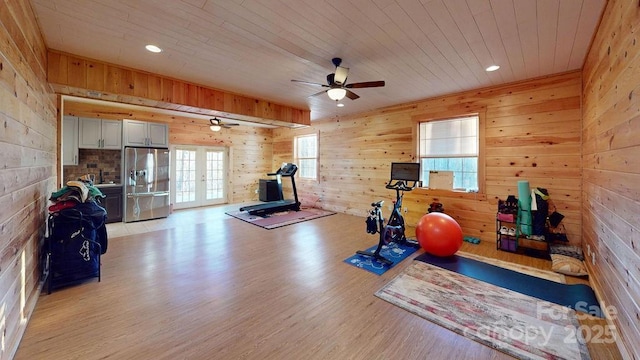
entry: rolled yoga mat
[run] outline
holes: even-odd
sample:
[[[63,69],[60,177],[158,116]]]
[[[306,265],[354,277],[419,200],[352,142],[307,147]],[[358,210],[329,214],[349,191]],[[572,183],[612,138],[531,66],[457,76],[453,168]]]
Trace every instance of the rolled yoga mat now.
[[[518,181],[519,208],[519,217],[520,229],[523,234],[528,236],[532,234],[532,225],[531,202],[531,193],[528,181]]]

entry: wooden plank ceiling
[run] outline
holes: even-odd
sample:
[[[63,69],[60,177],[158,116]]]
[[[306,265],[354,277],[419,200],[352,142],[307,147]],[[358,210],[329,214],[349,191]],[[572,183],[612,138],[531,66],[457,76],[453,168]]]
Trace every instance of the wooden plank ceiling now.
[[[45,41],[49,48],[245,95],[311,111],[311,120],[346,114],[581,68],[606,0],[227,0],[31,0]],[[350,68],[347,83],[377,80],[385,80],[384,88],[354,89],[361,98],[354,100],[344,99],[342,109],[324,95],[311,97],[319,88],[289,81],[295,79],[319,83],[326,83],[326,75],[334,71],[332,57],[342,57],[342,66]],[[143,46],[152,43],[165,50],[158,54],[147,52]],[[488,74],[484,69],[493,64],[501,65],[500,70]]]

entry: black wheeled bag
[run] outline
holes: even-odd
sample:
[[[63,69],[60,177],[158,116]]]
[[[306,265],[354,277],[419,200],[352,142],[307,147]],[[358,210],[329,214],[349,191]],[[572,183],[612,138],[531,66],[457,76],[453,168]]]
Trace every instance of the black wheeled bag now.
[[[100,256],[106,252],[107,244],[106,228],[104,224],[106,219],[106,210],[93,202],[87,202],[49,215],[49,236],[46,241],[47,255],[47,284],[49,293],[53,289],[82,281],[86,279],[96,277],[100,280]]]

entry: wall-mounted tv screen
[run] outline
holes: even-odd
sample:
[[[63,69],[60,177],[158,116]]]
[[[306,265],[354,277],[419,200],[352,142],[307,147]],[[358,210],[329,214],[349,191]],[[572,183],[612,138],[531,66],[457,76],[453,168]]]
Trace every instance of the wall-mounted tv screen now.
[[[420,163],[395,163],[395,162],[391,164],[391,180],[420,181]]]

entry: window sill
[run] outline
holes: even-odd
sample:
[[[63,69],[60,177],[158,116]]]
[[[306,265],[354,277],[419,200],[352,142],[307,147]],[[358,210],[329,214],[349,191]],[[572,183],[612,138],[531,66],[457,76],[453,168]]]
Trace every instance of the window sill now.
[[[295,181],[302,184],[302,183],[313,184],[319,184],[321,180],[317,179],[305,178],[301,178],[297,177]]]
[[[450,190],[439,189],[419,188],[415,188],[413,192],[420,195],[425,195],[433,197],[442,197],[455,198],[477,200],[486,200],[486,194],[482,193]]]

